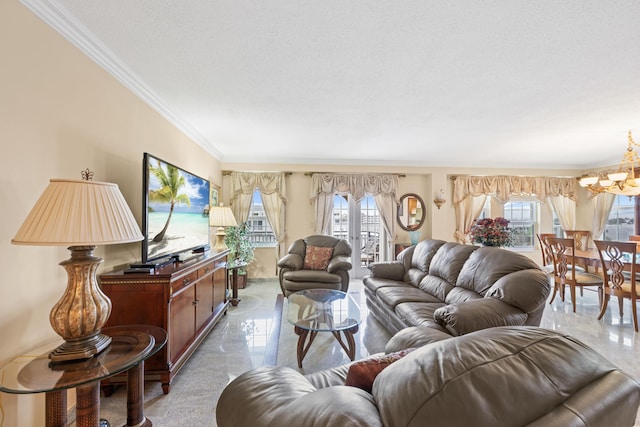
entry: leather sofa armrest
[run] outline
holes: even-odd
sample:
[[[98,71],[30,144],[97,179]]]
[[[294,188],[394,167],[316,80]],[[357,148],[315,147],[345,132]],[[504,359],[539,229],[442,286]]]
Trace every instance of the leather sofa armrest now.
[[[536,311],[544,305],[550,293],[551,288],[549,275],[540,270],[536,270],[530,269],[513,272],[502,277],[498,280],[490,287],[485,296],[502,301],[527,313],[531,313]]]
[[[395,261],[391,262],[380,262],[372,263],[369,267],[371,273],[371,277],[386,279],[392,280],[403,281],[405,273],[405,267],[403,263]]]
[[[385,347],[385,353],[392,353],[406,349],[421,347],[427,344],[451,338],[451,334],[439,325],[432,324],[427,326],[422,325],[405,328],[396,333],[387,343]]]
[[[351,270],[352,266],[350,259],[351,257],[339,255],[341,256],[336,256],[331,259],[326,270],[331,273],[334,273],[339,270]]]
[[[216,420],[219,427],[314,426],[368,426],[383,427],[373,396],[365,391],[355,387],[339,386],[317,389],[300,373],[290,368],[282,367],[262,367],[243,373],[230,383],[223,391],[216,406]]]
[[[293,270],[298,270],[302,269],[304,265],[304,261],[302,257],[297,254],[289,253],[279,260],[277,265],[281,268],[287,268]]]
[[[461,303],[453,304],[438,308],[434,312],[434,320],[454,335],[461,335],[487,328],[503,326],[520,326],[525,325],[528,315],[519,309],[494,298],[482,298]]]

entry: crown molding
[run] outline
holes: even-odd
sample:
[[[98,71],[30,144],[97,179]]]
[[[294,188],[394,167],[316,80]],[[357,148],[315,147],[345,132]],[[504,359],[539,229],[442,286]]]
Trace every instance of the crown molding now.
[[[170,108],[125,64],[109,49],[86,28],[61,6],[50,0],[20,0],[21,3],[95,62],[115,78],[132,92],[209,153],[219,160],[223,158],[222,153],[218,150],[188,122],[172,112]]]

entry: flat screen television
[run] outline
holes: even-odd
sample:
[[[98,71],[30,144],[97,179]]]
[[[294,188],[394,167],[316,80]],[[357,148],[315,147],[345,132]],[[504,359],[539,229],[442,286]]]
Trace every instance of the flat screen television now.
[[[177,256],[188,251],[201,252],[209,248],[209,226],[210,182],[187,171],[148,153],[144,153],[143,166],[143,216],[142,227],[145,238],[142,245],[142,263],[149,263]]]

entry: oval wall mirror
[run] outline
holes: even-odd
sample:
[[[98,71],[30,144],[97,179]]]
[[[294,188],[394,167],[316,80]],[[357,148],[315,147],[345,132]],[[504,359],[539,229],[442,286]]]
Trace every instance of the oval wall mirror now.
[[[401,228],[407,231],[413,231],[419,229],[424,224],[426,213],[424,202],[421,197],[413,193],[407,193],[400,197],[397,213],[398,222]]]

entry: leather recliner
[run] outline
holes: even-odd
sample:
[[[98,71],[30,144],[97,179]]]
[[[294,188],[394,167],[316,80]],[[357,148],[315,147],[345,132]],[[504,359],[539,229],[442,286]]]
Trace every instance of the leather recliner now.
[[[288,296],[294,292],[310,289],[319,288],[330,289],[347,292],[349,285],[349,272],[352,268],[351,259],[351,246],[347,241],[324,235],[314,235],[294,241],[291,245],[286,255],[278,261],[280,286],[284,295]],[[323,248],[332,248],[331,256],[325,269],[311,269],[305,268],[305,258],[310,247]]]

